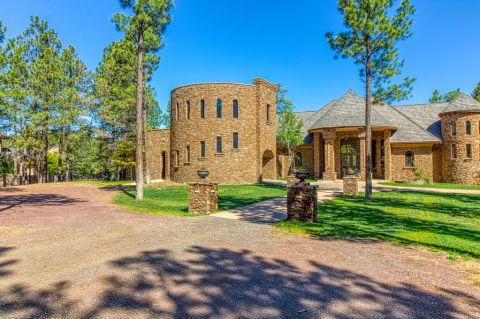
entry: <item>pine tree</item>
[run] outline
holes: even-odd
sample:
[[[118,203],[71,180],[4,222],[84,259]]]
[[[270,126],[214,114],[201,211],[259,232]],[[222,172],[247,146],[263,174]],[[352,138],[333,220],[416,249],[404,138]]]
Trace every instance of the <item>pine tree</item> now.
[[[137,51],[137,70],[136,107],[136,200],[143,200],[143,145],[144,141],[143,136],[144,130],[143,119],[144,114],[143,109],[144,88],[145,82],[144,76],[145,72],[145,54],[158,52],[163,46],[162,36],[171,19],[169,12],[172,6],[172,0],[120,0],[121,8],[133,10],[133,15],[129,16],[118,12],[114,17],[114,21],[118,30],[124,33],[126,38],[135,44]]]
[[[336,53],[335,57],[352,58],[355,64],[359,65],[360,77],[365,83],[366,110],[365,114],[366,150],[366,186],[365,197],[370,200],[372,193],[372,167],[371,144],[371,120],[372,102],[387,102],[404,99],[411,94],[411,85],[415,80],[411,78],[405,78],[401,84],[393,84],[391,80],[400,75],[404,61],[399,59],[396,45],[399,41],[407,39],[411,34],[410,28],[413,22],[412,17],[414,9],[409,0],[402,0],[392,16],[388,16],[394,5],[394,0],[338,0],[339,10],[343,16],[345,26],[347,30],[336,35],[327,32],[326,37],[330,46]]]

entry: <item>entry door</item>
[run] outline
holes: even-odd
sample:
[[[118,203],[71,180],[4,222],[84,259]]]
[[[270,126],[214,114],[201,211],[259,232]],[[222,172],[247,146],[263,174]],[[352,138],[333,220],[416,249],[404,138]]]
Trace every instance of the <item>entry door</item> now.
[[[360,173],[360,145],[359,138],[355,138],[351,137],[352,138],[346,138],[341,141],[341,153],[342,173],[342,177],[353,174],[358,176]]]

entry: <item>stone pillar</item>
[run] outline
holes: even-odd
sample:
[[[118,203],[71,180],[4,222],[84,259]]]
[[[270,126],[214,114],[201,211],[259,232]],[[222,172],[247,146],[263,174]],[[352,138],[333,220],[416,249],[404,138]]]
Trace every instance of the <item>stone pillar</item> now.
[[[301,182],[294,184],[287,186],[287,220],[294,220],[309,221],[313,222],[316,221],[317,215],[317,193],[318,191],[317,186],[311,185],[305,182]]]
[[[357,196],[358,194],[358,177],[352,176],[348,176],[343,178],[343,191],[344,195],[351,196]]]
[[[391,131],[389,130],[385,130],[384,133],[384,152],[385,172],[385,177],[384,175],[385,180],[391,180],[392,176],[391,165],[391,145],[390,141]]]
[[[321,144],[320,135],[318,132],[314,132],[313,135],[313,142],[314,172],[314,178],[319,179],[320,177],[320,151],[321,153],[320,146]]]
[[[325,145],[325,171],[323,175],[323,179],[326,180],[336,180],[337,175],[335,171],[335,156],[334,149],[335,131],[325,131],[324,135]]]
[[[188,211],[192,213],[205,213],[212,212],[218,210],[218,184],[213,182],[202,181],[198,182],[193,182],[188,184],[189,198],[189,202]]]
[[[365,130],[364,128],[360,128],[358,134],[358,135],[360,142],[360,179],[365,181],[366,177],[366,135]]]

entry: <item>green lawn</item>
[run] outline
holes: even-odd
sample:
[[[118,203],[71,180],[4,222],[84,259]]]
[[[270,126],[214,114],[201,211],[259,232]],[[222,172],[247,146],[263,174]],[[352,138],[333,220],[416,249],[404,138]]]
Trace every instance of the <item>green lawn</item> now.
[[[424,246],[434,250],[446,251],[453,255],[462,255],[480,259],[480,195],[446,194],[389,191],[374,193],[372,201],[366,201],[362,198],[362,194],[356,198],[341,196],[319,206],[317,223],[309,223],[282,221],[276,226],[293,232],[319,236],[377,238],[403,244],[412,244]]]
[[[144,192],[144,201],[134,201],[135,191],[125,191],[115,197],[114,202],[130,210],[161,215],[170,215],[193,216],[195,215],[187,212],[188,203],[188,193],[186,184],[181,186],[159,188],[146,188]],[[244,206],[277,197],[282,197],[286,195],[286,190],[284,186],[262,185],[219,185],[219,211],[222,211]]]
[[[453,189],[479,190],[480,190],[480,185],[467,185],[463,184],[447,183],[438,183],[424,184],[418,185],[409,183],[393,182],[381,182],[378,184],[388,186],[409,187],[434,188]]]

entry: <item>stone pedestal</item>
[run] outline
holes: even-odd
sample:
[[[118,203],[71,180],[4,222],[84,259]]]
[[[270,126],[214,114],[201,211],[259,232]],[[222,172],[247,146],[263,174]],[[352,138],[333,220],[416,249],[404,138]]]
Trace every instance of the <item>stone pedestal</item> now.
[[[343,191],[344,195],[351,196],[357,196],[358,194],[358,182],[359,178],[357,177],[353,176],[351,177],[344,177],[343,180]]]
[[[290,220],[313,221],[312,222],[316,221],[317,215],[317,187],[305,182],[301,182],[295,184],[287,185],[287,219]]]
[[[213,182],[202,181],[200,182],[194,182],[188,184],[189,197],[189,202],[188,211],[192,213],[199,213],[199,214],[211,212],[218,210],[218,184]]]
[[[287,185],[289,185],[297,183],[299,180],[293,175],[288,175],[287,178]]]

